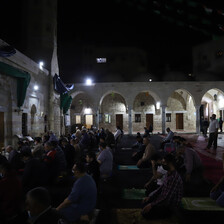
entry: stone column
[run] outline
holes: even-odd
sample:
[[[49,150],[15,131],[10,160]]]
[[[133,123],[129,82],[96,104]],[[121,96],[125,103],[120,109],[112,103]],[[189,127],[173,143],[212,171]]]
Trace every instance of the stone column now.
[[[199,134],[200,134],[200,106],[202,105],[197,105],[195,106],[196,112],[196,133]]]
[[[128,124],[129,122],[128,129],[128,134],[131,135],[132,135],[132,106],[130,105],[128,105]]]
[[[165,134],[166,132],[166,107],[168,106],[165,105],[163,105],[161,106],[162,110],[162,134]]]
[[[99,110],[97,107],[96,111],[96,115],[95,126],[98,131],[99,128],[99,113],[100,115]]]

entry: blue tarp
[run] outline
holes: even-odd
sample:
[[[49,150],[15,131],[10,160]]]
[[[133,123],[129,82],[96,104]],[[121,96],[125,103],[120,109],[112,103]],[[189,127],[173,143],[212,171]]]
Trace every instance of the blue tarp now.
[[[57,93],[62,94],[68,93],[69,91],[73,89],[74,85],[65,85],[58,75],[56,73],[53,78],[53,81],[54,89]]]

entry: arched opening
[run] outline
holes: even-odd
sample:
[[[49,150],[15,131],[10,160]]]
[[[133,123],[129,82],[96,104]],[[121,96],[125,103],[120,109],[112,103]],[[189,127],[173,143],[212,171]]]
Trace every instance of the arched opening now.
[[[183,89],[178,89],[173,92],[170,96],[167,101],[166,116],[166,127],[170,127],[173,131],[180,132],[195,132],[196,130],[196,111],[193,97],[192,96],[189,92]]]
[[[87,128],[91,128],[95,121],[95,112],[94,110],[92,101],[90,97],[86,94],[82,92],[80,92],[74,97],[73,98],[70,110],[71,130],[72,134],[75,130],[75,127],[79,127],[81,129],[82,126],[85,126]]]
[[[112,131],[113,133],[116,129],[116,126],[120,126],[126,133],[128,130],[128,119],[126,102],[122,95],[118,93],[111,92],[104,96],[101,102],[100,108],[99,121],[99,126],[105,128],[103,129],[108,129]]]
[[[158,130],[161,126],[160,122],[156,122],[159,120],[157,116],[160,116],[160,105],[158,108],[158,102],[154,98],[148,91],[145,91],[140,93],[135,97],[133,105],[133,132],[144,132],[144,127],[145,127],[149,128],[151,124],[154,130]]]
[[[224,114],[224,94],[221,90],[217,89],[214,88],[207,91],[203,96],[201,101],[200,114],[200,128],[202,132],[203,130],[203,122],[204,120],[208,120],[209,121],[212,114],[216,114],[216,118],[220,120],[220,116],[223,120]]]

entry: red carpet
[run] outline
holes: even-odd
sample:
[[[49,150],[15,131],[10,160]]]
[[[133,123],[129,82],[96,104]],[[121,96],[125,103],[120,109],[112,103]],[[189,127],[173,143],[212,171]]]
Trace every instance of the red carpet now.
[[[201,159],[205,169],[204,173],[205,177],[211,181],[215,184],[219,181],[219,180],[224,174],[223,169],[223,165],[222,161],[219,161],[217,160],[202,154],[203,153],[198,152],[199,155]]]
[[[181,136],[187,139],[189,143],[191,143],[193,147],[197,152],[199,155],[201,159],[205,169],[204,172],[204,176],[213,183],[216,184],[219,180],[224,174],[222,161],[218,159],[212,158],[212,156],[206,155],[201,152],[206,148],[207,144],[207,141],[203,140],[205,139],[194,134],[182,134]]]

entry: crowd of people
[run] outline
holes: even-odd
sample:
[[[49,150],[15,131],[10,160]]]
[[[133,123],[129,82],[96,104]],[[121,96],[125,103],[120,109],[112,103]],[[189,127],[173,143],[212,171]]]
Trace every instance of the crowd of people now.
[[[107,129],[94,130],[82,127],[81,130],[77,127],[75,133],[57,137],[52,130],[40,137],[19,139],[16,146],[8,145],[2,148],[0,155],[0,219],[2,224],[25,223],[58,223],[59,219],[63,223],[78,221],[82,215],[86,215],[93,211],[97,203],[97,196],[99,192],[101,182],[105,182],[112,176],[113,164],[113,150],[116,144],[123,137],[123,132],[118,125],[115,135]],[[70,193],[56,208],[52,209],[49,200],[49,198],[55,186],[59,186],[64,184],[72,187]],[[48,221],[51,215],[54,216],[52,221]]]
[[[75,132],[67,135],[58,137],[51,131],[42,136],[35,137],[33,141],[23,140],[19,140],[16,148],[10,145],[3,148],[0,157],[0,219],[2,224],[27,223],[35,224],[50,223],[72,223],[80,219],[83,215],[87,215],[93,212],[97,205],[98,196],[100,193],[102,184],[110,181],[113,175],[114,155],[114,150],[121,141],[124,134],[122,129],[118,126],[114,135],[110,130],[102,128],[98,130],[77,127]],[[150,130],[145,127],[143,136],[138,132],[136,137],[136,141],[132,148],[133,152],[132,157],[139,169],[151,168],[152,174],[148,180],[146,180],[144,185],[146,197],[142,200],[142,215],[146,218],[158,217],[170,215],[179,205],[183,196],[190,194],[196,189],[200,189],[206,181],[203,174],[204,168],[199,156],[190,143],[182,137],[175,134],[169,127],[166,129],[167,135],[162,139],[158,151],[151,141],[152,126]],[[62,183],[68,184],[71,189],[69,193],[56,205],[52,206],[51,199],[51,190]],[[211,196],[221,207],[224,204],[223,195],[224,182],[222,178],[219,183],[211,189]],[[211,145],[216,149],[217,145],[214,141],[214,136],[212,130],[217,131],[217,124],[214,114],[209,126],[209,133],[208,150]],[[169,147],[172,142],[172,151]]]

